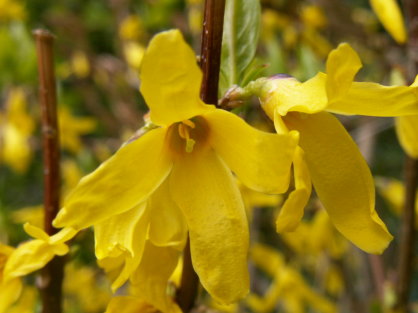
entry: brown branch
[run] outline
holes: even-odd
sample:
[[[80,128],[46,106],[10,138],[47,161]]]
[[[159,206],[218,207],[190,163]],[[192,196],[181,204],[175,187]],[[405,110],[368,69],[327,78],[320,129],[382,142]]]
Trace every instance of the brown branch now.
[[[53,56],[53,44],[54,38],[52,34],[45,30],[39,29],[34,31],[37,52],[39,72],[39,96],[41,108],[42,122],[42,135],[43,149],[44,171],[44,228],[48,235],[56,234],[57,230],[52,226],[52,222],[59,210],[60,200],[59,135],[57,119],[55,78]],[[41,276],[38,285],[40,289],[42,301],[42,313],[58,313],[62,312],[62,291],[63,269],[64,262],[62,258],[54,258],[51,262],[46,265],[41,272]]]
[[[408,306],[414,269],[414,249],[416,236],[415,233],[415,204],[416,192],[418,185],[418,160],[412,158],[407,156],[405,163],[405,183],[406,187],[405,194],[405,201],[402,219],[402,224],[400,244],[400,260],[398,266],[397,298],[396,309],[397,307],[397,312],[408,312]]]
[[[201,54],[201,66],[203,73],[203,77],[201,89],[201,97],[204,102],[210,104],[217,104],[218,96],[218,90],[219,76],[221,57],[222,40],[224,16],[225,4],[225,0],[206,0],[202,35]]]
[[[225,4],[225,0],[206,0],[202,34],[201,57],[201,67],[203,74],[203,78],[201,88],[201,98],[205,103],[212,104],[217,104],[218,96],[218,89],[223,28]],[[190,312],[194,306],[198,291],[199,279],[193,268],[190,249],[190,241],[188,238],[183,257],[183,270],[181,282],[181,286],[178,290],[176,296],[176,300],[183,312]]]
[[[409,300],[411,288],[412,278],[414,270],[414,250],[416,238],[415,229],[415,222],[416,218],[415,213],[416,190],[418,186],[418,160],[410,157],[406,156],[405,164],[404,168],[405,172],[405,200],[402,221],[400,244],[400,260],[398,266],[397,297],[397,301],[396,306],[397,312],[408,312]],[[404,0],[405,15],[407,19],[408,29],[408,41],[407,45],[408,65],[408,82],[412,83],[418,69],[418,1],[414,0]]]

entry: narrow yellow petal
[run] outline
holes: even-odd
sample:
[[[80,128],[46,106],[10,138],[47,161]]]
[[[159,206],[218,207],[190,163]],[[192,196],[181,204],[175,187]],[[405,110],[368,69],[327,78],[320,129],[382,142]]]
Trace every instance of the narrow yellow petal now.
[[[132,277],[131,281],[133,292],[140,298],[151,304],[160,311],[164,313],[181,313],[181,311],[167,293],[167,287],[168,281],[176,266],[181,253],[172,247],[157,247],[147,240],[143,258],[137,270]]]
[[[402,14],[396,0],[370,0],[370,3],[374,11],[385,28],[395,40],[399,43],[405,43],[407,38],[405,27]]]
[[[210,129],[210,140],[211,144],[214,149],[234,172],[245,185],[254,190],[267,193],[282,193],[287,190],[289,182],[289,173],[291,164],[298,139],[297,133],[293,132],[289,134],[274,134],[263,132],[251,127],[240,118],[233,114],[222,110],[217,110],[210,113],[203,115],[208,121]]]
[[[45,233],[45,231],[38,227],[32,225],[28,223],[25,223],[23,227],[24,227],[25,232],[33,238],[42,240],[47,241],[49,240],[49,236]]]
[[[304,159],[304,152],[299,146],[295,153],[293,165],[295,188],[290,194],[280,210],[279,214],[276,221],[276,228],[277,232],[294,231],[303,217],[304,209],[310,197],[312,185],[310,178],[309,171]]]
[[[150,42],[143,58],[140,74],[141,84],[140,89],[151,111],[151,120],[158,125],[167,125],[184,120],[186,120],[194,116],[199,115],[213,107],[204,104],[199,98],[202,74],[198,66],[195,54],[191,48],[186,44],[179,30],[172,30],[157,34]]]
[[[147,213],[145,215],[146,203],[144,202],[123,213],[114,216],[96,225],[94,229],[95,241],[95,251],[97,259],[102,259],[106,257],[114,256],[114,251],[115,249],[121,252],[126,251],[132,256],[134,255],[135,247],[143,246],[145,241],[146,228],[148,221]],[[143,229],[141,238],[134,238],[134,233],[138,226],[138,223],[142,220],[147,220],[142,222],[140,228]]]
[[[150,131],[138,139],[125,145],[113,156],[92,173],[82,179],[78,185],[68,197],[54,222],[54,227],[72,227],[78,230],[99,223],[109,217],[125,212],[146,199],[164,180],[170,171],[173,164],[164,148],[166,129],[160,128]]]
[[[320,72],[315,76],[307,81],[302,83],[292,77],[284,77],[272,78],[267,82],[263,88],[260,97],[261,104],[264,110],[271,119],[274,120],[274,111],[277,110],[279,114],[283,116],[287,114],[287,112],[296,111],[307,113],[315,113],[324,110],[328,103],[326,92],[326,75]]]
[[[230,171],[225,164],[211,149],[203,153],[184,157],[175,164],[170,179],[170,188],[173,198],[185,215],[189,230],[192,262],[202,284],[214,299],[222,303],[231,303],[246,295],[249,287],[249,280],[247,266],[247,254],[249,237],[247,221],[244,206],[238,189]]]
[[[114,292],[125,283],[136,269],[140,263],[143,256],[148,229],[149,221],[149,211],[145,204],[140,204],[129,211],[113,217],[95,226],[96,256],[100,259],[111,258],[107,263],[112,263],[111,259],[114,259],[114,264],[119,264],[120,268],[111,286]],[[132,222],[122,221],[129,218],[132,219]],[[123,261],[120,262],[121,257]]]
[[[411,116],[402,116],[395,119],[396,130],[400,144],[404,150],[410,157],[414,158],[418,158],[418,115]]]
[[[7,282],[0,282],[0,313],[6,313],[10,311],[8,310],[13,303],[18,299],[21,293],[22,289],[22,284],[20,279],[19,278],[15,278]]]
[[[175,247],[181,251],[184,247],[187,239],[187,227],[184,215],[180,209],[171,197],[169,190],[169,184],[167,179],[153,194],[148,202],[150,213],[150,226],[148,235],[151,242],[156,246],[171,246]]]
[[[375,116],[397,116],[418,114],[418,86],[384,86],[376,83],[364,82],[353,82],[346,96],[336,99],[330,103],[326,110],[330,112],[341,114],[352,115],[356,114],[360,115]]]
[[[62,255],[68,252],[68,248],[65,244],[54,245],[50,245],[44,240],[35,239],[35,240],[28,241],[18,246],[9,257],[4,269],[4,281],[7,282],[14,278],[23,276],[40,269],[46,265],[55,255]]]
[[[332,102],[334,99],[344,97],[347,93],[353,81],[356,74],[362,66],[361,60],[355,51],[351,47],[348,43],[343,43],[338,46],[338,48],[331,51],[328,57],[326,65],[327,78],[326,81],[326,89],[329,102]]]
[[[289,128],[299,130],[301,135],[300,144],[305,152],[305,156],[315,190],[337,229],[347,238],[363,250],[370,253],[382,253],[392,239],[392,237],[375,211],[375,195],[373,182],[370,170],[354,142],[337,119],[327,112],[302,117],[297,113],[286,116],[285,121]]]

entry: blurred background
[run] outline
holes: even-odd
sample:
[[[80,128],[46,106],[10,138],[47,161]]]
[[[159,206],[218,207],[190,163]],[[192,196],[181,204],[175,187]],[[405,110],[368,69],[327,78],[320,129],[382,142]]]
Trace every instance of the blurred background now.
[[[38,78],[33,30],[40,27],[49,29],[55,36],[55,59],[58,93],[58,110],[62,158],[62,195],[68,194],[82,176],[92,171],[143,125],[147,107],[138,89],[140,83],[138,72],[146,45],[155,32],[178,27],[199,55],[203,7],[203,0],[27,0],[0,0],[0,242],[15,246],[28,238],[21,225],[26,222],[41,226],[43,201],[40,108],[38,97]],[[382,257],[368,256],[343,239],[333,228],[314,195],[311,199],[304,221],[296,232],[280,236],[275,233],[274,221],[282,198],[259,195],[242,188],[247,206],[253,244],[251,255],[252,294],[237,306],[219,307],[203,294],[201,301],[205,305],[200,309],[227,312],[386,312],[393,301],[393,286],[390,282],[396,263],[397,241],[393,242]],[[389,36],[366,0],[262,0],[261,33],[254,67],[258,68],[257,76],[265,76],[286,73],[304,81],[323,71],[327,54],[341,42],[348,42],[359,53],[364,65],[356,81],[372,81],[383,84],[405,84],[406,49]],[[377,210],[393,235],[398,237],[403,198],[402,172],[404,155],[397,141],[392,118],[352,117],[339,117],[358,144],[374,174],[378,191]],[[111,295],[106,279],[95,263],[92,232],[86,230],[76,238],[73,244],[65,282],[66,312],[102,313]],[[33,277],[27,277],[24,295],[12,310],[19,313],[35,312],[39,307]],[[238,113],[256,127],[272,131],[272,124],[259,108],[257,101],[250,101]],[[412,297],[418,301],[417,281],[415,277]]]

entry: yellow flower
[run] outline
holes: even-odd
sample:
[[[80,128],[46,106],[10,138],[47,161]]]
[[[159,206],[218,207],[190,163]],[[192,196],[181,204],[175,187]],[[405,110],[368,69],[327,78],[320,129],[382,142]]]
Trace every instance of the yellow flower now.
[[[228,92],[231,99],[257,94],[266,113],[273,120],[278,133],[286,133],[290,130],[297,130],[300,134],[300,143],[295,155],[293,166],[294,170],[295,188],[282,208],[277,221],[277,231],[294,230],[303,214],[303,209],[309,199],[311,180],[320,199],[337,229],[347,238],[362,249],[370,253],[381,253],[387,246],[392,238],[375,211],[375,194],[372,176],[364,159],[350,136],[338,120],[325,110],[336,113],[349,115],[354,114],[381,116],[394,116],[413,115],[418,113],[417,86],[384,86],[374,83],[353,81],[355,75],[362,66],[359,57],[348,44],[342,44],[331,52],[327,61],[327,74],[319,73],[308,81],[302,83],[291,77],[280,75],[269,79],[263,78],[251,83],[243,89],[237,88]]]
[[[377,177],[376,180],[376,185],[379,192],[384,199],[389,203],[390,207],[396,215],[400,216],[404,208],[405,196],[405,188],[402,182],[395,179]],[[415,203],[415,211],[418,212],[418,190],[417,192],[417,197]],[[418,226],[418,220],[416,224]]]
[[[127,255],[125,271],[114,288],[128,278],[138,265],[144,252],[146,237],[156,246],[184,246],[186,229],[189,231],[191,251],[194,267],[203,285],[214,298],[221,302],[233,302],[248,292],[248,276],[246,260],[248,245],[248,225],[242,200],[232,174],[231,169],[244,184],[255,190],[271,193],[282,193],[288,188],[289,168],[297,141],[296,132],[283,135],[264,133],[249,126],[234,114],[218,109],[201,101],[199,95],[202,74],[196,63],[195,54],[184,41],[180,32],[174,30],[161,33],[153,38],[144,56],[141,73],[141,91],[150,109],[151,122],[159,126],[125,145],[112,157],[91,174],[86,176],[66,200],[54,223],[56,227],[70,226],[79,229],[96,225],[96,254],[100,260],[110,256]]]
[[[17,20],[21,20],[25,18],[26,12],[23,5],[18,1],[2,0],[0,0],[0,21]]]
[[[10,92],[8,97],[6,114],[4,116],[0,115],[0,160],[10,166],[14,170],[19,173],[24,173],[29,165],[33,152],[30,146],[29,141],[35,127],[34,119],[27,113],[27,103],[23,89],[19,88],[13,88]]]
[[[59,109],[59,117],[60,139],[60,143],[63,148],[67,149],[73,153],[78,153],[82,148],[82,144],[80,138],[81,136],[92,132],[96,127],[96,122],[93,118],[87,117],[77,117],[73,116],[66,106]]]
[[[279,302],[283,304],[284,312],[294,313],[301,312],[305,312],[305,305],[307,304],[318,312],[331,313],[337,312],[334,304],[324,297],[315,292],[305,281],[298,271],[285,263],[284,258],[279,252],[272,249],[267,246],[260,244],[255,244],[251,250],[251,258],[257,267],[261,269],[268,275],[273,278],[273,282],[263,297],[261,297],[255,294],[251,294],[247,297],[246,301],[248,305],[253,311],[261,313],[273,311]]]
[[[407,38],[405,27],[402,14],[396,0],[370,0],[370,3],[374,11],[385,28],[394,39],[399,43],[405,43]]]
[[[73,262],[66,264],[65,271],[63,288],[66,301],[64,305],[66,311],[70,311],[72,306],[79,307],[83,313],[103,312],[103,310],[107,305],[110,299],[111,294],[109,290],[108,285],[103,283],[105,277],[100,277],[97,269],[91,267],[78,265]],[[83,285],[83,289],[79,287]]]
[[[4,268],[4,282],[9,282],[16,278],[21,277],[40,269],[46,265],[55,255],[61,256],[66,254],[69,250],[68,246],[64,243],[72,238],[77,232],[71,228],[64,228],[61,231],[50,237],[41,229],[27,223],[23,226],[26,232],[35,239],[20,244],[10,255]]]

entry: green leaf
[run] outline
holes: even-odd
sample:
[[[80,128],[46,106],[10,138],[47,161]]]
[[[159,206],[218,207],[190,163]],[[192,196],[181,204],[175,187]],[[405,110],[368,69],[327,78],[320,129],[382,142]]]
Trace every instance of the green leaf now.
[[[221,66],[219,91],[220,95],[224,94],[228,88],[235,84],[241,84],[246,71],[254,57],[256,52],[260,30],[260,24],[261,10],[259,0],[226,0],[223,34],[222,52],[221,55]]]

